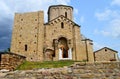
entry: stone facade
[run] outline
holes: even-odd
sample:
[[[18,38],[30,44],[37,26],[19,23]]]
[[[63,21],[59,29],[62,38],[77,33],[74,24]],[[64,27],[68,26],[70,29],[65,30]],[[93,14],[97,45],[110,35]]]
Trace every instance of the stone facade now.
[[[26,56],[28,61],[51,61],[66,60],[85,61],[93,62],[94,60],[93,51],[93,47],[92,40],[88,39],[82,37],[82,35],[80,31],[80,26],[74,22],[73,17],[73,7],[64,5],[52,5],[54,6],[50,6],[48,10],[48,22],[46,23],[44,23],[44,15],[43,11],[34,12],[26,13],[16,13],[15,15],[13,31],[12,36],[11,48],[11,52],[14,52],[21,55]]]
[[[9,52],[9,53],[4,52],[0,52],[0,70],[4,70],[2,69],[8,70],[12,70],[16,69],[16,67],[23,63],[26,59],[26,57],[16,54],[12,53]]]
[[[84,63],[78,62],[77,63],[70,67],[58,68],[46,69],[42,69],[26,70],[22,70],[18,71],[18,70],[16,71],[4,73],[0,72],[0,79],[120,79],[120,62],[111,62],[95,63],[88,63],[82,62]]]
[[[95,61],[118,61],[119,59],[117,54],[118,52],[114,50],[107,47],[105,47],[101,49],[94,52],[95,57]]]

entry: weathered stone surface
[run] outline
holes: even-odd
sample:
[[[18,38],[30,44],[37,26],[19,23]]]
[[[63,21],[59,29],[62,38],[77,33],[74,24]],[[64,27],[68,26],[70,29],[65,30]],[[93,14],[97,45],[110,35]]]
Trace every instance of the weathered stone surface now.
[[[118,61],[119,59],[117,55],[118,52],[110,48],[106,47],[105,47],[103,48],[102,48],[94,52],[95,56],[95,61]]]
[[[77,66],[79,65],[76,65],[80,63],[74,64],[74,67],[70,67],[58,68],[45,69],[27,70],[16,71],[10,72],[0,72],[0,79],[120,79],[120,62],[108,62],[110,63],[106,62],[108,63],[99,63],[98,65],[98,62],[96,66],[95,64],[97,63],[91,63],[91,65],[87,64],[84,66],[82,67],[84,68],[83,70],[81,65]],[[112,67],[112,70],[110,65],[115,65],[113,69]]]
[[[0,53],[1,58],[0,61],[1,59],[0,64],[0,71],[5,72],[7,72],[13,70],[18,66],[23,63],[26,59],[26,57],[13,53],[9,53],[11,52],[7,53]]]
[[[55,6],[50,6],[48,12],[48,22],[46,23],[44,23],[44,12],[42,11],[31,12],[23,13],[16,13],[14,19],[14,25],[12,34],[11,51],[21,55],[26,56],[27,61],[50,61],[67,60],[86,61],[93,62],[94,60],[93,51],[93,47],[92,40],[88,39],[83,37],[80,31],[80,26],[73,21],[73,9],[71,6],[61,5],[53,5]],[[63,52],[61,53],[60,54],[60,49]]]

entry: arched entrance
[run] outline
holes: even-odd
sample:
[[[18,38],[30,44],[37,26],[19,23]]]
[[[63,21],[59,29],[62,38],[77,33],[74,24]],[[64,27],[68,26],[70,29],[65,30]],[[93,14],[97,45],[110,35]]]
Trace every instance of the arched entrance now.
[[[67,39],[63,37],[61,37],[60,39],[59,37],[58,44],[60,56],[60,58],[68,58],[69,57],[68,52],[69,48],[67,43]]]
[[[52,57],[53,53],[53,50],[51,49],[46,49],[44,55],[44,60],[47,61],[52,61],[53,59],[53,55]]]

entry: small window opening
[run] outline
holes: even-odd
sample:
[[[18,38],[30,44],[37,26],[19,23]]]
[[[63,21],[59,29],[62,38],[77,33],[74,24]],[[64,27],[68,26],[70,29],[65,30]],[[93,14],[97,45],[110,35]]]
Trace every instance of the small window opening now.
[[[53,53],[52,56],[55,57],[55,53]]]
[[[62,21],[61,25],[61,28],[64,28],[64,23]]]
[[[34,28],[37,29],[37,27]]]
[[[25,45],[25,51],[27,51],[27,45]]]
[[[107,49],[104,50],[107,51]]]
[[[67,12],[65,12],[65,18],[67,18]]]
[[[20,20],[23,21],[23,19]]]
[[[18,43],[21,44],[21,42]]]

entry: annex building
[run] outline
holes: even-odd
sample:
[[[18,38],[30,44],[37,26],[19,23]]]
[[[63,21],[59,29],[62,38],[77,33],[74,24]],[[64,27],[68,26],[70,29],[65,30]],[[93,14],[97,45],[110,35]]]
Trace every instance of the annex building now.
[[[73,7],[65,5],[53,5],[49,7],[48,12],[48,21],[46,24],[44,21],[44,13],[43,11],[24,13],[16,13],[14,19],[14,24],[12,36],[11,47],[11,52],[13,52],[20,55],[25,56],[28,61],[51,61],[66,60],[85,61],[93,62],[94,61],[93,50],[93,45],[92,40],[84,38],[81,33],[81,26],[74,22],[73,17]]]

